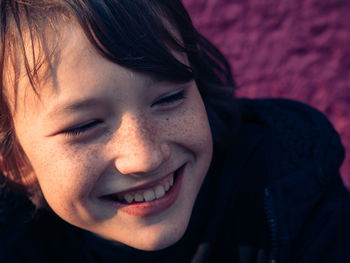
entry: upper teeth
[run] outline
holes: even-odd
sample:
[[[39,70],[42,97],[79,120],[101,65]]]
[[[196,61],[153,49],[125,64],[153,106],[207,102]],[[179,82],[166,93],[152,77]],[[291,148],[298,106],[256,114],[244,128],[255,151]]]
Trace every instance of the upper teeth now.
[[[151,201],[163,197],[173,184],[174,182],[174,173],[172,176],[168,177],[168,179],[160,184],[155,186],[152,188],[146,190],[140,191],[133,193],[128,193],[124,195],[123,194],[123,199],[128,203],[132,203],[133,201],[138,202]]]

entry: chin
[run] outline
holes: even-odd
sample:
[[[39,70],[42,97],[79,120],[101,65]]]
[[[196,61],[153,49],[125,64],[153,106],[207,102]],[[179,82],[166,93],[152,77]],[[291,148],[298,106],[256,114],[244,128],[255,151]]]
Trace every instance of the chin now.
[[[186,228],[185,228],[180,232],[177,231],[169,233],[157,233],[151,234],[151,233],[145,236],[145,238],[139,238],[136,242],[132,242],[128,245],[130,246],[140,250],[149,251],[156,251],[164,249],[173,245],[181,239],[185,232]]]
[[[176,216],[170,219],[165,222],[159,222],[153,225],[153,222],[148,222],[152,225],[145,225],[135,228],[133,232],[125,235],[125,239],[118,241],[136,249],[147,251],[155,251],[164,249],[173,245],[179,241],[183,236],[188,226],[190,217],[190,214],[184,213],[177,213],[182,216]]]

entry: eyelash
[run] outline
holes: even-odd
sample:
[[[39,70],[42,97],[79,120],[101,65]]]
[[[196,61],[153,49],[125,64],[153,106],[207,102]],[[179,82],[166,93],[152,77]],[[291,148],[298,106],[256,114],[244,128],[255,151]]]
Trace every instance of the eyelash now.
[[[86,132],[102,122],[101,120],[95,120],[90,122],[74,128],[69,129],[63,132],[66,135],[71,137],[75,137],[80,135]],[[185,91],[183,90],[181,91],[176,93],[172,95],[162,98],[156,102],[151,105],[152,107],[159,104],[162,105],[168,105],[186,98],[185,95]]]
[[[92,128],[101,123],[103,122],[99,120],[96,120],[74,128],[69,129],[63,132],[68,136],[73,136],[71,137],[78,136]]]
[[[178,101],[182,100],[186,98],[185,95],[185,90],[182,90],[172,95],[162,98],[151,105],[152,107],[156,105],[164,105],[171,104]]]

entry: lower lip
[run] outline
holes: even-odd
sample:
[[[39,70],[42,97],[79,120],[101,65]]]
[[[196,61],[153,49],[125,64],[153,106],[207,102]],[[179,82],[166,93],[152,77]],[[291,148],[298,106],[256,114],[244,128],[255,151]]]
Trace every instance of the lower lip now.
[[[114,207],[115,207],[121,212],[131,215],[139,217],[145,217],[154,215],[159,213],[165,210],[174,204],[177,199],[179,195],[182,183],[183,176],[184,170],[184,165],[178,172],[176,179],[172,187],[162,198],[147,202],[136,203],[130,204],[125,204],[114,201],[107,201],[112,203]]]

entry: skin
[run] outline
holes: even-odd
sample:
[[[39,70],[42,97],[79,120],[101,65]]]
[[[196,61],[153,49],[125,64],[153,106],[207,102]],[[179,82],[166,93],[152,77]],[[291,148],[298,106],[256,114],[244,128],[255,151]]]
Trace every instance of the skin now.
[[[204,105],[194,81],[183,84],[178,84],[156,81],[149,76],[131,71],[107,60],[97,53],[76,25],[62,25],[60,30],[59,57],[52,66],[51,76],[40,83],[40,100],[28,85],[28,80],[24,77],[18,84],[18,92],[16,97],[8,90],[13,104],[16,99],[17,105],[14,114],[14,125],[18,140],[30,162],[32,173],[40,186],[47,203],[58,216],[71,224],[89,231],[104,238],[123,243],[140,250],[158,250],[172,245],[182,237],[188,225],[194,203],[207,172],[212,156],[212,138]],[[139,217],[124,213],[99,198],[104,194],[121,191],[159,179],[179,168],[186,163],[183,181],[178,199],[172,206],[157,214],[145,217]],[[184,90],[185,97],[165,104],[162,98],[170,96]],[[78,109],[71,106],[77,101],[93,100],[93,102]],[[73,134],[72,129],[88,126],[83,132]],[[186,64],[186,58],[180,54],[175,55]]]

